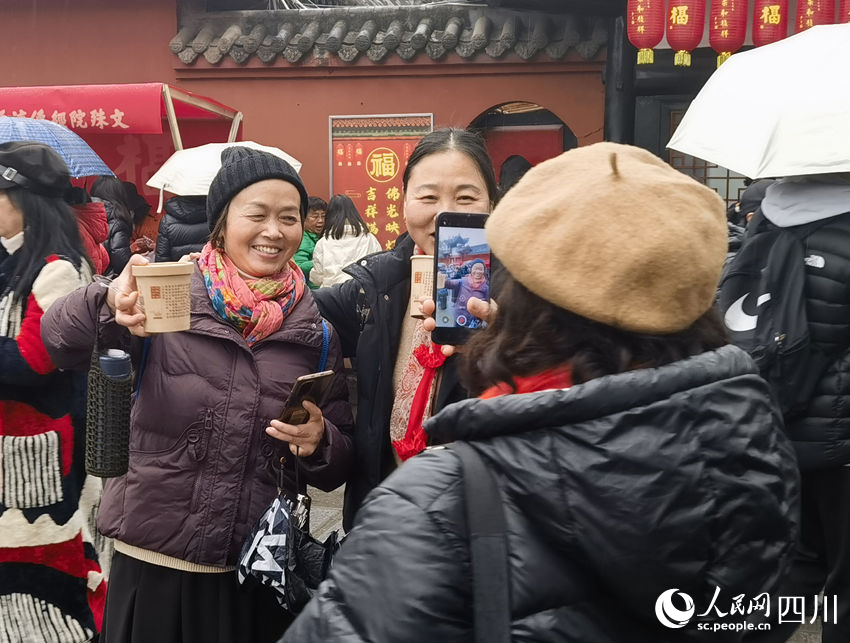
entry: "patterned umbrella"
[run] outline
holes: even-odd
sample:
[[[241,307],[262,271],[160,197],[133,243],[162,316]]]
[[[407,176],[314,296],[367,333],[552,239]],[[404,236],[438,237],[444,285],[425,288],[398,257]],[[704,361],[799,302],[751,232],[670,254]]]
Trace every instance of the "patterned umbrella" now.
[[[0,116],[0,142],[21,141],[36,141],[50,146],[60,154],[67,165],[71,176],[75,178],[100,175],[115,176],[110,169],[86,142],[70,129],[48,120],[19,117]]]
[[[243,545],[237,569],[237,577],[242,584],[250,576],[273,589],[281,606],[294,614],[298,613],[311,598],[328,572],[333,555],[339,547],[338,532],[332,532],[323,543],[318,541],[309,534],[309,496],[299,494],[294,509],[288,498],[281,492],[257,523],[252,533]]]

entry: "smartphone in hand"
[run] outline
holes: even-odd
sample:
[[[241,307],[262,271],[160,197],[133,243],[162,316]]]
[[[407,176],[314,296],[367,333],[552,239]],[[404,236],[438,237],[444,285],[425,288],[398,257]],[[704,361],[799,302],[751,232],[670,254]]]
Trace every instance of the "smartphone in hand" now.
[[[436,307],[434,314],[436,327],[432,334],[432,340],[437,343],[458,345],[466,342],[474,331],[486,326],[486,322],[472,315],[467,308],[468,299],[473,296],[489,302],[491,256],[484,229],[488,214],[444,212],[437,215],[434,261],[434,292],[433,297]]]
[[[295,425],[307,422],[310,414],[301,406],[303,401],[308,400],[320,407],[324,405],[328,400],[333,381],[334,371],[328,370],[321,372],[313,373],[301,376],[297,378],[283,410],[278,419],[283,422]]]

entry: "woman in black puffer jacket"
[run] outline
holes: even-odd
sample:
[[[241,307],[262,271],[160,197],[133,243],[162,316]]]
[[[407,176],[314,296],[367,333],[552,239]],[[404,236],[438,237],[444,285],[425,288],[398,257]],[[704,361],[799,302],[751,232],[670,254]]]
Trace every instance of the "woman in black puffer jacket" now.
[[[90,193],[94,201],[103,203],[106,209],[108,226],[108,236],[104,244],[109,256],[109,272],[117,275],[121,273],[133,252],[130,247],[134,236],[134,228],[142,222],[150,210],[150,206],[138,193],[134,184],[112,176],[99,176],[92,185]]]
[[[193,252],[199,252],[210,236],[206,213],[206,196],[176,196],[165,202],[165,213],[160,221],[156,246],[155,256],[157,262],[172,261],[177,261],[183,256]]]
[[[782,420],[753,362],[743,351],[726,344],[722,326],[711,306],[727,247],[724,207],[718,195],[640,148],[602,143],[570,151],[535,167],[505,196],[487,222],[487,238],[508,272],[497,318],[467,346],[465,385],[480,397],[452,404],[425,424],[432,442],[468,441],[495,476],[506,517],[511,640],[589,643],[741,639],[747,615],[730,607],[742,601],[744,613],[778,586],[791,555],[797,532],[798,478],[793,452],[782,431]],[[288,632],[283,641],[457,642],[473,640],[473,580],[461,463],[451,446],[433,447],[402,466],[368,496],[328,578]]]

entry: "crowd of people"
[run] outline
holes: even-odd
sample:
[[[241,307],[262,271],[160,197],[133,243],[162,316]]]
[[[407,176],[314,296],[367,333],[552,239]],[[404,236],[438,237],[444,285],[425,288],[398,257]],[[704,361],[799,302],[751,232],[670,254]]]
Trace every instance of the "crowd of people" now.
[[[99,177],[87,192],[73,192],[63,160],[47,146],[30,142],[0,144],[0,463],[0,640],[123,643],[474,640],[481,574],[465,489],[469,474],[454,443],[468,443],[497,481],[493,492],[504,512],[504,583],[509,589],[499,622],[507,639],[544,641],[785,640],[792,634],[770,613],[727,612],[735,596],[837,595],[837,623],[824,626],[824,642],[850,638],[847,549],[850,514],[843,507],[850,480],[850,412],[843,412],[850,372],[850,245],[850,182],[844,177],[754,183],[730,211],[715,192],[640,148],[608,142],[584,146],[533,166],[514,156],[498,181],[483,138],[467,130],[445,128],[424,136],[409,156],[402,178],[405,233],[385,252],[348,196],[311,197],[299,174],[282,158],[238,144],[226,149],[207,195],[167,200],[156,243],[132,245],[135,226],[149,211],[134,187],[112,177]],[[823,221],[805,242],[812,342],[831,354],[804,412],[786,416],[754,359],[731,342],[715,299],[722,272],[758,226],[793,227]],[[240,584],[235,571],[242,545],[280,489],[294,497],[311,486],[330,491],[345,484],[344,541],[320,590],[299,615],[282,609],[272,589],[251,578]],[[488,214],[486,238],[495,259],[455,265],[444,286],[485,326],[462,348],[432,343],[434,301],[411,301],[411,256],[435,254],[435,217],[442,211]],[[130,354],[138,377],[131,413],[128,472],[102,482],[84,471],[85,377],[94,352],[118,348]],[[192,261],[189,331],[149,335],[133,269],[153,261]],[[325,368],[335,371],[330,395],[318,405],[305,400],[306,422],[293,425],[277,420],[297,378]],[[669,627],[657,614],[659,597],[672,588],[706,611]],[[81,217],[88,209],[102,217],[97,234],[85,240]],[[115,544],[110,561],[99,561],[95,529]],[[350,395],[343,359],[351,360],[357,393]],[[704,609],[720,595],[728,609]]]

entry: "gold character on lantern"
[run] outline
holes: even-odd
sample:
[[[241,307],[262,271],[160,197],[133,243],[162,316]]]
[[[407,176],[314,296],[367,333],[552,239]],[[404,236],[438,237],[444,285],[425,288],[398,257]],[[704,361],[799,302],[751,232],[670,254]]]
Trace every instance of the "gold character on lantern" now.
[[[367,218],[372,218],[372,219],[376,218],[377,212],[378,214],[378,209],[376,204],[368,204],[365,210],[365,214]]]
[[[761,19],[762,23],[776,25],[780,24],[781,18],[780,5],[768,5],[762,8]]]
[[[676,6],[671,8],[671,12],[670,19],[671,24],[680,25],[687,25],[689,20],[688,11],[688,6]]]
[[[394,233],[398,236],[400,233],[400,229],[399,225],[397,221],[393,221],[385,224],[385,231],[388,232]]]
[[[367,190],[367,201],[375,201],[376,199],[376,188],[374,187],[369,187]]]
[[[386,217],[393,219],[398,217],[399,213],[397,209],[395,204],[389,204],[386,209]]]
[[[386,196],[389,200],[394,201],[398,201],[401,195],[398,187],[394,186],[389,188],[388,188],[386,192]]]

